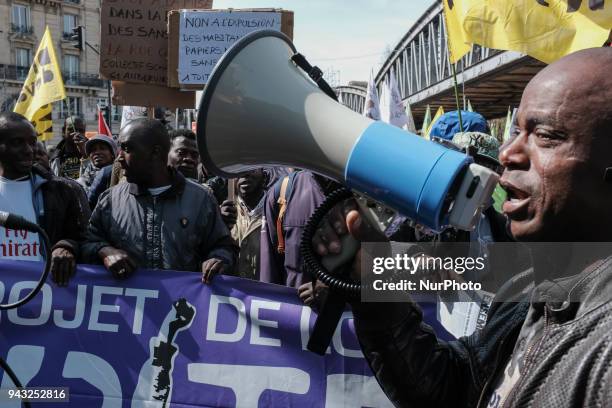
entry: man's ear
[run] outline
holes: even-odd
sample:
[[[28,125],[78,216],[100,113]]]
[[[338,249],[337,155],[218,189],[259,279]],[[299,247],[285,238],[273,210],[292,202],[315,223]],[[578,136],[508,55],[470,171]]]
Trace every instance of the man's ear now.
[[[162,155],[162,149],[160,145],[153,145],[151,151],[151,155],[154,157],[161,157]]]
[[[604,181],[608,183],[612,183],[612,167],[609,167],[604,170]]]

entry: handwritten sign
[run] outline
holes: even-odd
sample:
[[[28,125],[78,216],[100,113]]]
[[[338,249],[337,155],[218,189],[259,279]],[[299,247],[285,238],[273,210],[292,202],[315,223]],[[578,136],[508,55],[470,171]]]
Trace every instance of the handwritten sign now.
[[[258,10],[245,11],[229,10],[195,11],[191,10],[181,10],[179,19],[177,77],[179,85],[199,85],[206,84],[213,69],[225,52],[238,40],[251,32],[266,29],[286,32],[283,19],[284,13],[278,10],[268,11]],[[172,45],[172,34],[169,41]]]
[[[143,83],[167,86],[167,81],[168,38],[167,29],[167,13],[171,10],[186,8],[208,9],[212,8],[212,0],[102,0],[101,7],[101,45],[100,72],[105,78],[113,80],[134,83]]]

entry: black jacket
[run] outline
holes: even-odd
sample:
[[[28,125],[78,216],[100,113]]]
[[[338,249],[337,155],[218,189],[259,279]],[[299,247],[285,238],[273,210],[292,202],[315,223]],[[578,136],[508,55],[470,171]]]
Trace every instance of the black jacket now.
[[[32,169],[33,201],[38,223],[45,231],[49,237],[53,249],[60,247],[68,249],[78,258],[79,252],[79,244],[84,238],[89,218],[91,214],[85,193],[81,186],[75,181],[55,176],[36,164]]]
[[[121,183],[102,193],[92,214],[83,248],[84,257],[87,262],[100,263],[98,251],[105,246],[111,246],[126,251],[139,267],[153,269],[169,269],[187,271],[200,271],[203,261],[212,258],[219,258],[232,268],[235,262],[238,250],[221,218],[218,206],[211,192],[193,181],[187,180],[178,172],[172,170],[172,183],[169,189],[155,197],[151,196],[148,190],[131,183]]]
[[[612,258],[608,258],[590,271],[571,278],[569,285],[573,300],[579,293],[581,302],[570,302],[552,292],[543,283],[533,290],[531,271],[515,277],[502,288],[497,296],[503,296],[513,302],[494,302],[484,328],[471,336],[447,343],[437,340],[432,330],[422,322],[422,316],[418,306],[408,303],[354,303],[355,326],[362,349],[385,393],[397,407],[486,407],[489,401],[493,379],[503,370],[513,351],[516,339],[529,312],[529,319],[544,319],[544,328],[531,352],[526,357],[526,374],[521,376],[503,407],[601,407],[612,406]]]

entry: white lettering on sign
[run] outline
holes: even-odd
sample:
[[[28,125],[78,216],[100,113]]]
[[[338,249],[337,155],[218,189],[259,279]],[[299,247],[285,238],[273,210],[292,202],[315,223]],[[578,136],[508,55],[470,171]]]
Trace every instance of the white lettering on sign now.
[[[9,321],[17,325],[32,326],[43,325],[48,321],[50,316],[52,299],[50,286],[48,284],[44,284],[41,289],[42,301],[40,311],[37,317],[29,318],[19,316],[18,312],[19,308],[9,309],[7,315]],[[16,303],[21,297],[20,295],[23,290],[30,290],[35,287],[37,283],[32,281],[24,281],[20,282],[17,282],[11,289],[9,296],[9,303]]]
[[[274,328],[278,328],[278,322],[270,320],[264,320],[259,315],[259,311],[263,309],[280,311],[281,304],[277,302],[261,300],[253,300],[251,303],[250,318],[251,316],[251,328],[250,343],[252,344],[280,347],[281,343],[280,339],[267,337],[263,337],[261,334],[261,327]]]
[[[246,331],[247,322],[246,315],[246,308],[244,303],[240,299],[215,295],[211,295],[210,300],[209,312],[206,336],[206,340],[225,342],[237,342],[242,339]],[[223,333],[217,332],[217,326],[219,307],[221,304],[229,305],[237,311],[237,320],[236,329],[231,333]]]
[[[275,332],[271,329],[278,329],[278,321],[274,320],[265,319],[260,316],[263,310],[280,311],[282,303],[259,299],[253,299],[250,303],[250,308],[248,312],[244,302],[238,298],[215,295],[211,295],[209,309],[206,334],[206,340],[232,343],[241,341],[245,335],[248,327],[250,329],[249,342],[253,345],[257,345],[277,347],[281,347],[281,340],[273,337],[269,334]],[[236,327],[229,332],[222,332],[218,327],[217,321],[224,321],[228,327]],[[227,311],[232,311],[231,316],[226,316],[222,319],[219,318],[219,312],[222,306]],[[262,335],[262,328],[265,328],[266,336]]]
[[[264,29],[281,30],[281,12],[233,11],[222,11],[181,11],[180,18],[178,71],[179,83],[184,84],[206,84],[213,69],[224,53],[238,40],[251,32]]]
[[[133,298],[134,310],[131,330],[133,334],[141,334],[147,299],[158,299],[158,291],[145,289],[102,286],[94,285],[90,287],[82,284],[77,286],[76,301],[65,309],[52,310],[53,298],[53,290],[48,284],[44,284],[38,296],[34,299],[27,315],[18,308],[6,311],[7,320],[16,325],[29,326],[40,326],[52,321],[56,327],[64,329],[75,329],[81,327],[84,321],[90,331],[118,332],[120,326],[106,321],[115,319],[117,323],[125,320],[112,315],[119,313],[120,307],[118,303],[126,303],[128,298]],[[24,297],[26,293],[38,284],[34,281],[21,281],[15,283],[8,292],[8,302],[13,303]],[[5,288],[4,283],[0,282],[0,301],[5,298]],[[88,302],[90,303],[89,316],[86,316]],[[87,294],[91,290],[91,295]]]
[[[231,388],[236,397],[235,407],[258,407],[259,398],[264,391],[269,390],[280,392],[299,394],[306,394],[310,387],[310,375],[306,372],[297,368],[236,365],[193,363],[187,366],[188,377],[189,381],[222,387]]]

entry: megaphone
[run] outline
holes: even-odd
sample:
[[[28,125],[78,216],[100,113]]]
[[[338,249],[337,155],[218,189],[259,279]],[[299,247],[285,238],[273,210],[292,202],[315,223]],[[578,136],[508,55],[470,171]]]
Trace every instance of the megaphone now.
[[[373,121],[348,109],[325,94],[306,73],[291,60],[297,49],[283,33],[263,29],[247,35],[233,45],[221,58],[210,77],[201,99],[197,121],[197,139],[202,161],[208,171],[229,178],[234,178],[255,167],[277,165],[304,168],[341,182],[350,188],[386,205],[417,223],[438,232],[448,224],[467,231],[473,228],[484,205],[488,205],[498,177],[493,171],[475,164],[470,156],[428,141],[388,124]]]

